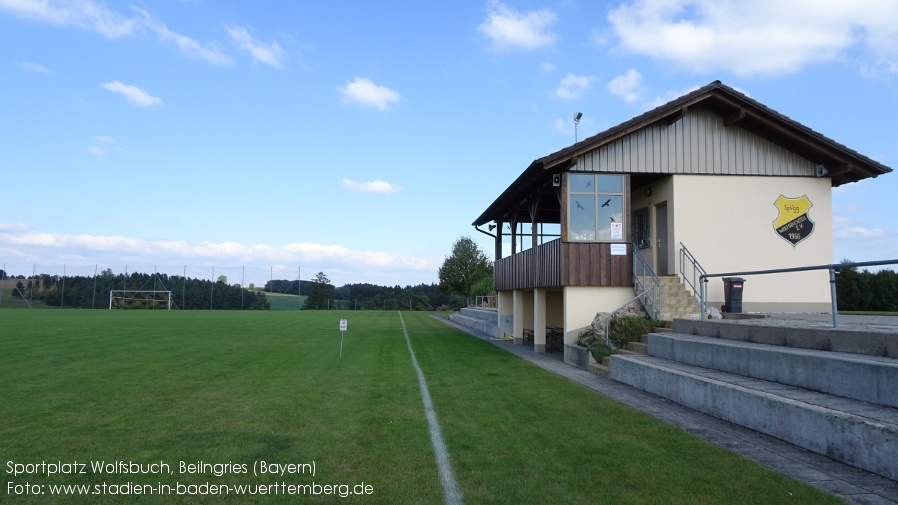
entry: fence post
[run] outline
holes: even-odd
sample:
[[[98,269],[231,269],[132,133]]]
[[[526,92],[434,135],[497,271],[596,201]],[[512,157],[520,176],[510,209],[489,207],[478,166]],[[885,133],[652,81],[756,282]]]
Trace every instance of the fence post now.
[[[833,323],[833,329],[838,328],[838,318],[836,280],[836,271],[837,269],[831,266],[829,269],[830,276],[831,292],[832,307]]]

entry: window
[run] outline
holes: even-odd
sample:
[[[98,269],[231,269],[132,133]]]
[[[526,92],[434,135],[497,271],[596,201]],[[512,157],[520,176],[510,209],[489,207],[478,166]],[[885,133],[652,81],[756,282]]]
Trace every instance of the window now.
[[[632,212],[631,222],[632,220],[632,234],[633,240],[637,248],[641,249],[650,248],[651,246],[651,227],[649,217],[648,207],[644,207]]]
[[[621,241],[625,240],[623,215],[624,203],[624,185],[623,176],[618,174],[596,174],[570,173],[568,181],[568,241]]]

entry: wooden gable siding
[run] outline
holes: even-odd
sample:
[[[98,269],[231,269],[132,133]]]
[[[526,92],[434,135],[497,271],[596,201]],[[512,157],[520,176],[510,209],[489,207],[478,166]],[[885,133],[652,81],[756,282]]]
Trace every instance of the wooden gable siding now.
[[[567,286],[632,286],[632,245],[627,243],[627,255],[611,256],[611,243],[583,243],[563,242],[559,239],[496,261],[494,265],[494,289],[499,290],[545,288]]]
[[[764,175],[769,176],[815,176],[816,164],[737,126],[724,126],[723,118],[704,109],[694,109],[673,124],[656,123],[607,144],[580,157],[573,171],[678,174]]]

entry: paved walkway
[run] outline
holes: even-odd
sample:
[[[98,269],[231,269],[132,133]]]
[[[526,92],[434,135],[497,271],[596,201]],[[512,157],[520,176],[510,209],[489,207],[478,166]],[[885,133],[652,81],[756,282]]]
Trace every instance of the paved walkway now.
[[[766,317],[759,319],[726,320],[735,324],[747,324],[771,326],[800,327],[820,329],[833,329],[833,318],[831,314],[762,314]],[[898,316],[874,316],[838,315],[838,330],[860,331],[882,333],[898,333]]]
[[[442,319],[444,322],[512,353],[534,364],[659,419],[679,427],[685,431],[759,463],[778,472],[804,482],[855,505],[898,505],[898,483],[811,452],[780,440],[682,406],[666,399],[591,373],[564,363],[561,354],[538,354],[528,347],[515,345],[510,341],[493,340],[487,335]],[[860,319],[868,316],[840,316],[840,329],[863,329],[898,332],[898,317],[875,317],[871,319]],[[774,316],[765,319],[741,320],[737,324],[773,324],[785,326],[825,327],[823,321],[827,318],[831,327],[832,317],[825,315],[809,314],[796,317]]]

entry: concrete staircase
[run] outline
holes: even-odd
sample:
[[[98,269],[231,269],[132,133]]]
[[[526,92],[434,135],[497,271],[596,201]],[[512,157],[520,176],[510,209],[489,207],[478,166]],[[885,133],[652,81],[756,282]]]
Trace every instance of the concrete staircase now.
[[[661,319],[667,321],[671,321],[678,318],[691,319],[696,319],[700,318],[700,304],[686,287],[680,276],[659,276],[661,282],[662,296],[662,311]]]
[[[648,345],[648,333],[641,337],[639,341],[633,342],[629,342],[625,349],[614,349],[614,354],[627,355],[643,355],[647,353]],[[611,363],[610,357],[604,357],[601,363],[596,362],[595,359],[590,356],[588,371],[599,376],[607,378],[610,377]],[[673,330],[667,327],[658,327],[654,331],[665,333]]]
[[[463,326],[469,327],[492,337],[499,337],[499,329],[498,312],[496,308],[487,308],[469,307],[467,308],[462,308],[459,313],[450,315],[450,321]]]
[[[769,435],[893,480],[898,480],[898,335],[891,334],[764,326],[677,319],[671,333],[653,333],[648,336],[648,355],[614,355],[610,360],[610,378],[663,397],[688,407]]]

